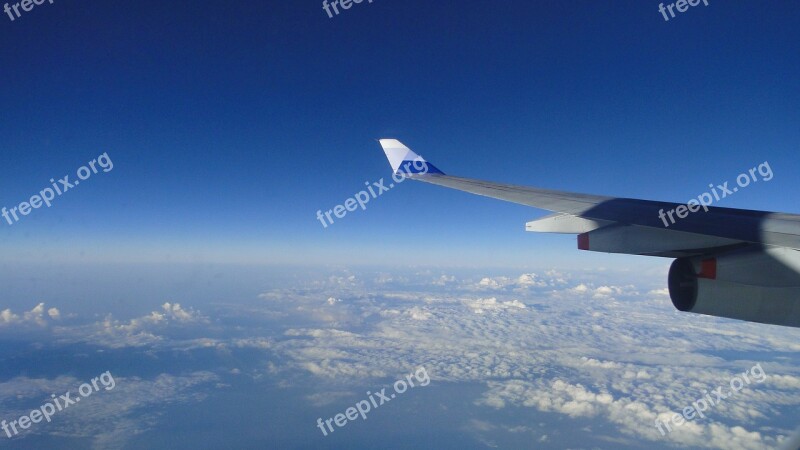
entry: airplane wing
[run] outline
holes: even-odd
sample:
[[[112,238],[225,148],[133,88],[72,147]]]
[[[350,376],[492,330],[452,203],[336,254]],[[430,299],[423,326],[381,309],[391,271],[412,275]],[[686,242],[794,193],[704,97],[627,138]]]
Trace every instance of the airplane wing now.
[[[380,139],[380,143],[395,173],[419,181],[555,212],[526,224],[527,231],[577,234],[578,248],[592,251],[678,258],[670,271],[670,290],[673,301],[679,309],[761,322],[800,325],[800,215],[715,207],[697,202],[685,204],[575,193],[484,181],[447,175],[396,139]],[[737,292],[738,301],[715,306],[701,305],[696,309],[701,291],[712,292],[704,297],[723,298],[726,292]],[[755,307],[752,299],[768,298]],[[713,285],[706,286],[706,281],[714,281]],[[770,301],[775,298],[792,300]]]

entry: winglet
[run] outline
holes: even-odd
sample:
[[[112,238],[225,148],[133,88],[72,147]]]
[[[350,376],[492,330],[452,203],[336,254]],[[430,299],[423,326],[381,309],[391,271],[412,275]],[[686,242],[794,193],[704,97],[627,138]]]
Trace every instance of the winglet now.
[[[380,139],[379,142],[384,151],[395,174],[399,173],[412,174],[442,174],[444,173],[415,153],[399,141],[395,139]]]

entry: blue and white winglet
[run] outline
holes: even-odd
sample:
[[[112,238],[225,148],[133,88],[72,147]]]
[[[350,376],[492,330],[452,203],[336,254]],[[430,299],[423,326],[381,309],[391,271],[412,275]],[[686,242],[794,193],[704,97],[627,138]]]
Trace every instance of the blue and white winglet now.
[[[434,174],[445,175],[440,170],[415,153],[399,141],[395,139],[380,139],[379,141],[395,174],[402,173],[408,175]]]

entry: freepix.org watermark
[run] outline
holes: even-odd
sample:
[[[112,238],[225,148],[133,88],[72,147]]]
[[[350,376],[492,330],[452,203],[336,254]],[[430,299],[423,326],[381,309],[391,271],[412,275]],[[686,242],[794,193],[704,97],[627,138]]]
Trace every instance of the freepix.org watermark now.
[[[737,186],[730,188],[727,181],[720,185],[708,184],[712,191],[700,194],[696,199],[691,199],[685,205],[681,205],[665,212],[663,208],[659,210],[658,216],[666,227],[676,223],[676,219],[673,215],[680,219],[686,218],[691,213],[697,212],[702,208],[705,212],[709,211],[708,206],[736,192],[741,188],[749,186],[751,182],[758,182],[757,173],[761,176],[761,181],[770,181],[774,175],[769,163],[766,161],[755,167],[751,168],[748,172],[740,174],[736,179]]]
[[[698,6],[702,2],[705,6],[709,6],[708,0],[678,0],[677,2],[671,3],[665,7],[663,3],[659,4],[658,10],[663,16],[665,21],[669,21],[669,17],[667,15],[667,10],[672,18],[676,17],[675,13],[673,10],[674,7],[679,13],[683,13],[687,11],[690,5],[691,7]]]
[[[30,428],[32,424],[41,422],[44,419],[49,423],[54,414],[80,402],[81,398],[85,398],[100,390],[100,385],[102,385],[106,391],[111,390],[116,386],[115,381],[109,370],[97,377],[92,378],[90,383],[84,383],[79,386],[78,391],[80,397],[76,396],[72,399],[70,390],[64,394],[57,397],[56,394],[51,394],[52,402],[47,402],[37,409],[32,410],[29,415],[24,415],[15,420],[7,421],[3,419],[0,423],[0,427],[4,431],[8,438],[18,435],[20,431]]]
[[[372,199],[376,198],[404,181],[407,177],[406,172],[399,171],[391,175],[395,183],[390,183],[387,187],[383,177],[377,182],[370,183],[369,181],[365,182],[368,190],[363,190],[357,193],[352,197],[345,200],[343,204],[337,205],[333,208],[328,210],[323,214],[322,210],[317,210],[316,217],[325,229],[334,222],[333,214],[337,218],[344,218],[347,212],[352,212],[360,208],[364,211],[368,202]],[[417,160],[406,162],[404,166],[405,171],[411,173],[410,166],[413,164],[414,169],[419,172],[414,175],[428,173],[428,164],[419,157]]]
[[[341,7],[342,10],[346,10],[350,8],[355,4],[360,4],[364,0],[334,0],[329,3],[329,0],[323,0],[322,7],[327,14],[329,18],[332,18],[340,13],[338,8]],[[367,4],[368,3],[372,4],[373,0],[367,0]]]
[[[21,17],[20,8],[24,12],[30,12],[35,6],[42,5],[46,0],[22,0],[21,2],[12,3],[10,7],[9,3],[5,3],[3,10],[9,17],[12,22],[17,18]],[[53,4],[54,0],[48,0],[50,4]]]
[[[734,395],[753,382],[761,383],[766,380],[767,375],[759,363],[742,373],[732,378],[729,383],[730,391],[723,391],[723,387],[718,387],[709,393],[708,390],[704,390],[704,396],[684,408],[680,414],[663,413],[658,416],[655,421],[655,425],[663,437],[668,432],[673,432],[670,423],[679,426],[697,417],[705,418],[704,412],[708,411],[710,407],[718,406],[722,401]],[[666,431],[662,427],[666,427]]]
[[[37,194],[33,195],[28,201],[23,201],[18,205],[11,208],[2,207],[0,214],[6,221],[8,225],[12,225],[20,220],[20,216],[26,216],[31,213],[33,209],[38,209],[44,204],[49,208],[54,199],[75,187],[82,181],[88,179],[93,174],[98,174],[98,166],[105,174],[113,169],[113,164],[106,151],[104,153],[91,161],[77,170],[77,180],[71,181],[69,175],[63,177],[56,182],[53,178],[49,179],[52,187],[47,187],[43,189]]]
[[[322,418],[318,418],[317,422],[317,426],[324,436],[335,431],[333,424],[340,428],[344,427],[349,421],[356,421],[360,416],[363,420],[367,420],[367,413],[396,398],[397,394],[401,394],[405,392],[410,388],[415,388],[414,379],[418,382],[420,386],[424,387],[430,384],[430,379],[425,367],[419,367],[413,374],[406,375],[405,379],[397,380],[393,385],[394,393],[387,395],[386,392],[387,388],[383,388],[378,392],[373,393],[367,391],[368,400],[362,400],[358,402],[353,406],[346,409],[344,413],[339,413],[323,422]]]

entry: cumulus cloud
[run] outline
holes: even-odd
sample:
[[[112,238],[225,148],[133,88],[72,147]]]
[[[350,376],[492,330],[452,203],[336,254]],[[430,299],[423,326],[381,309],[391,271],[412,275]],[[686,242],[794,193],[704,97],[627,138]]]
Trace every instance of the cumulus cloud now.
[[[486,312],[494,312],[518,309],[525,309],[526,307],[523,303],[516,299],[508,301],[499,301],[494,297],[489,298],[480,298],[473,300],[469,300],[465,301],[468,307],[476,314],[482,314]]]
[[[107,313],[101,320],[69,326],[62,326],[54,328],[54,332],[61,342],[85,342],[114,348],[133,347],[161,344],[171,342],[163,336],[174,328],[185,329],[200,325],[205,325],[211,323],[208,318],[192,308],[185,308],[178,303],[165,302],[159,309],[142,316],[127,320],[120,320]],[[200,340],[187,339],[179,345],[184,348],[193,348],[209,344]],[[57,309],[51,308],[47,313],[48,317],[56,320],[62,315]],[[38,316],[44,318],[43,313]],[[40,313],[44,311],[42,306]]]
[[[505,290],[513,290],[526,292],[540,288],[555,287],[566,283],[562,276],[553,271],[548,271],[549,274],[541,275],[533,272],[525,273],[515,276],[482,277],[476,286],[480,289]],[[551,276],[556,274],[559,276]]]
[[[412,319],[417,320],[428,320],[431,316],[431,314],[419,307],[415,306],[408,310],[406,313],[410,315]]]
[[[15,314],[9,309],[6,309],[1,312],[0,313],[0,323],[4,324],[8,324],[16,322],[19,320],[19,316]]]
[[[13,313],[11,309],[5,309],[0,312],[0,326],[17,325],[35,325],[39,327],[45,327],[52,322],[60,319],[60,313],[58,309],[54,307],[47,309],[44,303],[39,303],[29,311],[25,311],[21,315]]]
[[[439,278],[432,282],[433,285],[438,286],[443,286],[456,282],[456,277],[452,275],[441,275]]]
[[[191,309],[187,310],[181,307],[180,303],[173,303],[167,302],[162,305],[162,310],[165,312],[160,316],[163,318],[170,319],[185,323],[188,322],[196,322],[207,323],[208,319]],[[155,311],[153,314],[157,314]]]
[[[523,286],[527,286],[544,287],[548,286],[548,283],[540,278],[537,274],[533,273],[527,273],[519,276],[516,281],[518,285]]]
[[[584,417],[591,418],[601,416],[620,427],[623,433],[656,441],[664,439],[678,444],[701,448],[767,449],[777,444],[776,438],[763,435],[757,431],[750,431],[739,425],[730,426],[717,422],[687,421],[663,437],[654,425],[656,418],[667,423],[675,412],[669,411],[659,413],[651,406],[633,396],[620,396],[616,398],[603,387],[596,390],[560,379],[524,381],[516,380],[488,383],[490,389],[476,403],[494,408],[517,407],[527,407],[546,412],[555,412],[574,418]]]
[[[503,286],[507,280],[503,278],[499,279],[494,279],[486,277],[478,281],[478,286],[482,287],[491,288],[499,288]]]

